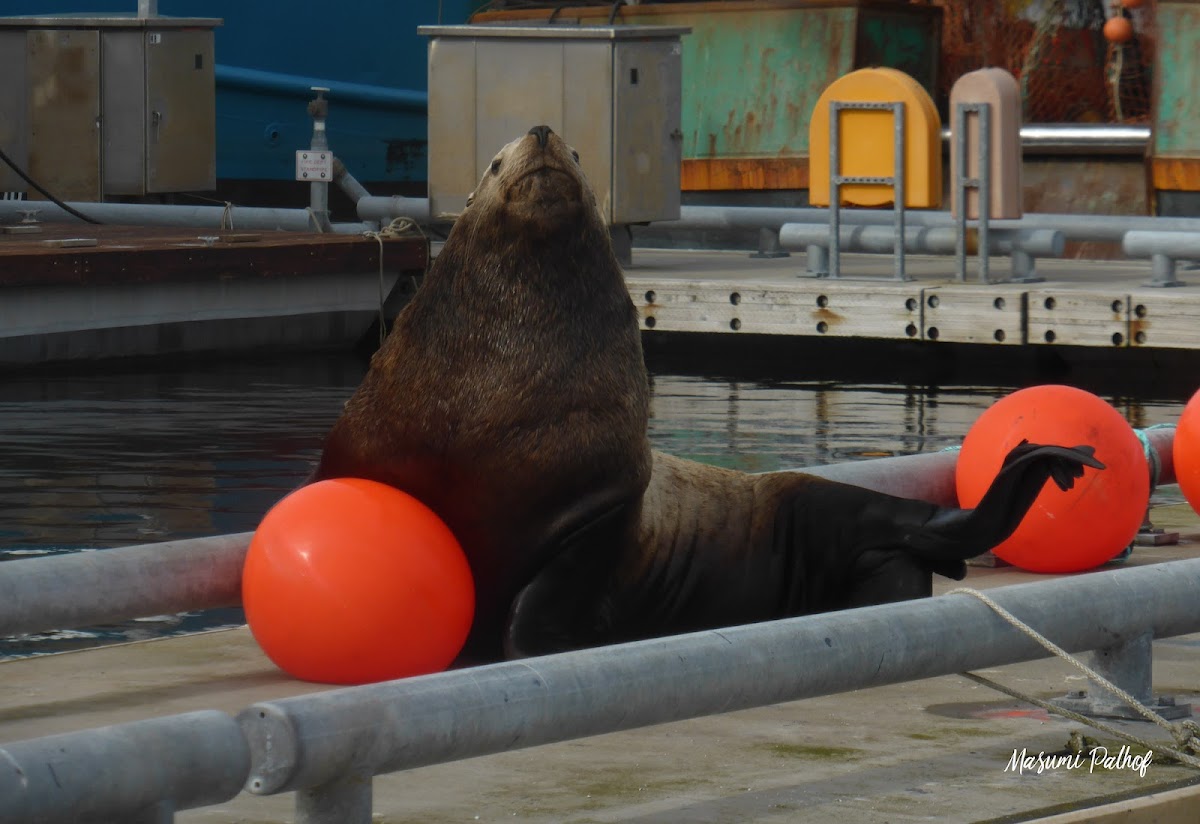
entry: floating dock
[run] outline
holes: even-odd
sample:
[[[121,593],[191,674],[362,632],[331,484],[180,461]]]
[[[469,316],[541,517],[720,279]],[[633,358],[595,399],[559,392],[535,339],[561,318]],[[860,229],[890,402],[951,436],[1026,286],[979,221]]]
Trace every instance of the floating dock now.
[[[975,259],[968,260],[966,281],[958,279],[952,257],[907,255],[907,281],[893,278],[891,255],[842,254],[842,276],[834,278],[810,276],[803,253],[777,258],[754,257],[744,252],[637,249],[627,270],[627,282],[645,330],[656,333],[668,332],[783,335],[816,338],[854,337],[1005,346],[1177,349],[1200,350],[1200,271],[1190,280],[1186,268],[1178,273],[1182,286],[1167,288],[1148,285],[1154,280],[1149,261],[1037,260],[1038,282],[978,282]],[[1003,277],[1009,261],[993,257],[990,268],[994,277]]]
[[[423,237],[369,237],[348,234],[39,223],[0,226],[0,368],[105,358],[351,348],[377,320],[387,296],[424,272],[429,247]]]

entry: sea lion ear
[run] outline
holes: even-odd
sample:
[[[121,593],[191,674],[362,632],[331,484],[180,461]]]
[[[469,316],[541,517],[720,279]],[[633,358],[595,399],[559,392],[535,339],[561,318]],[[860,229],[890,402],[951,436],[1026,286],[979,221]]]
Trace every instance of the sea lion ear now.
[[[471,206],[475,198],[475,191],[469,193],[466,199],[465,208]]]

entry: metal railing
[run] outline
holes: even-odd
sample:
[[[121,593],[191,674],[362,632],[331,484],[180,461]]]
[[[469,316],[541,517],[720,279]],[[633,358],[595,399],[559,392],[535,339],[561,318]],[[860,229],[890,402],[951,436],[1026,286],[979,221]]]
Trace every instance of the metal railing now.
[[[372,777],[403,769],[811,697],[1039,659],[1049,653],[973,597],[952,595],[643,641],[257,703],[238,714],[239,735],[223,713],[195,713],[7,744],[0,747],[0,820],[66,822],[87,815],[120,815],[125,821],[171,822],[175,810],[226,801],[242,781],[252,794],[295,792],[298,824],[367,824],[371,819]],[[1194,593],[1200,590],[1200,558],[999,588],[989,593],[997,603],[1032,626],[1045,629],[1068,651],[1127,647],[1147,634],[1160,638],[1200,631]]]

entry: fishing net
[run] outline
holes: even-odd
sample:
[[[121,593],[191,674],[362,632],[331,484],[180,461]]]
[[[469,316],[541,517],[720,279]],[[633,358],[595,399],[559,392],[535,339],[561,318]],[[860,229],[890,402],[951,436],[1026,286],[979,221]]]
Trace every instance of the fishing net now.
[[[1000,67],[1009,70],[1019,80],[1025,121],[1047,123],[1141,123],[1149,120],[1152,58],[1155,31],[1152,1],[1134,9],[1114,8],[1102,0],[921,0],[943,8],[941,96],[945,100],[954,81],[964,73],[983,67]],[[1132,22],[1133,36],[1122,44],[1111,43],[1103,34],[1104,23],[1113,15],[1122,15]]]

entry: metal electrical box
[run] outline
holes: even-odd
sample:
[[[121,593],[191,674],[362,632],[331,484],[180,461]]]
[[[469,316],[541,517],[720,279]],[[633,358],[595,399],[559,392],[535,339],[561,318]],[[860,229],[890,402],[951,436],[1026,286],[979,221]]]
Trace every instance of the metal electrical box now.
[[[98,201],[107,195],[136,195],[215,189],[215,89],[213,31],[220,19],[153,17],[114,14],[0,18],[0,147],[36,181],[62,200]],[[0,191],[26,191],[40,197],[6,165],[0,169]]]
[[[687,27],[554,25],[531,27],[487,26],[420,27],[419,32],[432,38],[429,49],[429,190],[431,215],[457,216],[498,149],[536,125],[547,124],[579,152],[581,165],[595,192],[601,211],[611,226],[678,218],[680,205],[681,113],[681,37],[690,31]]]

